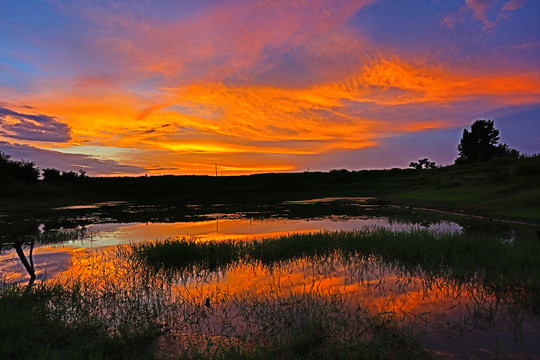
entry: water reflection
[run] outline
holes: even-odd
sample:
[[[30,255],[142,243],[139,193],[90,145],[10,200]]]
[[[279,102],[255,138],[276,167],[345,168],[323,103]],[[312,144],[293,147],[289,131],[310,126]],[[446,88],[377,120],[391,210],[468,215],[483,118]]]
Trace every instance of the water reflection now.
[[[419,212],[409,212],[362,207],[362,216],[340,215],[315,215],[328,213],[329,209],[320,208],[320,204],[330,204],[336,213],[350,212],[349,204],[365,206],[363,198],[354,198],[350,203],[340,198],[314,200],[300,212],[312,216],[305,218],[291,215],[300,211],[285,205],[276,206],[271,213],[267,207],[259,207],[260,212],[255,217],[253,212],[215,212],[199,215],[195,221],[170,221],[168,212],[161,206],[156,207],[168,215],[164,218],[156,217],[160,222],[147,221],[141,222],[109,222],[120,210],[111,203],[78,206],[74,208],[101,209],[98,213],[61,213],[48,218],[36,219],[4,219],[0,223],[0,273],[17,282],[31,281],[32,270],[42,280],[53,277],[56,272],[58,258],[64,258],[66,263],[60,266],[69,266],[69,256],[56,256],[54,252],[62,252],[68,254],[77,249],[96,248],[121,244],[167,238],[187,237],[202,240],[250,240],[296,233],[309,233],[327,230],[353,230],[376,226],[400,231],[420,227],[433,231],[452,232],[458,231],[486,234],[512,242],[520,233],[515,227],[504,224],[489,223],[459,219],[446,220],[442,217]],[[23,266],[22,254],[19,255],[20,264],[13,264],[15,245],[20,246],[19,251],[26,251],[28,257],[26,271]],[[55,251],[39,248],[47,244],[56,246]],[[33,264],[32,254],[39,254],[40,261]],[[132,215],[124,215],[122,219],[133,219]],[[147,206],[155,210],[155,206]],[[121,203],[122,208],[127,204]],[[343,205],[337,206],[336,202]]]
[[[294,315],[297,307],[316,299],[317,304],[329,302],[332,308],[356,310],[358,306],[371,312],[387,312],[411,319],[426,332],[425,343],[436,349],[462,357],[491,358],[493,349],[518,357],[524,354],[540,354],[540,326],[538,317],[516,300],[523,289],[494,289],[474,280],[462,281],[409,268],[405,269],[373,257],[354,257],[331,253],[323,256],[286,261],[271,267],[252,262],[240,261],[217,271],[184,272],[171,277],[147,272],[145,268],[130,261],[129,247],[121,244],[167,238],[187,237],[201,240],[228,240],[245,241],[294,233],[310,233],[326,230],[353,230],[375,226],[401,231],[419,227],[436,232],[450,232],[479,233],[511,243],[534,231],[530,228],[394,209],[378,208],[362,199],[347,201],[339,198],[313,201],[284,203],[271,206],[246,206],[240,209],[226,206],[173,208],[165,206],[109,203],[63,208],[48,216],[23,219],[2,218],[0,225],[0,270],[4,278],[14,282],[25,282],[33,279],[17,251],[17,243],[38,280],[57,279],[64,281],[82,281],[91,289],[125,289],[128,294],[140,292],[161,302],[180,307],[182,315],[166,321],[179,332],[211,335],[250,336],[270,331],[268,326],[253,318],[256,311],[286,312]]]
[[[530,316],[527,309],[514,302],[511,294],[498,292],[475,280],[459,281],[450,277],[437,277],[420,271],[410,272],[395,264],[385,262],[375,257],[347,256],[337,252],[321,256],[297,259],[269,266],[257,262],[241,261],[216,271],[196,269],[169,276],[169,274],[150,273],[138,264],[132,264],[128,246],[105,250],[90,253],[82,252],[74,256],[72,267],[57,277],[65,279],[79,278],[89,282],[94,289],[111,286],[131,288],[135,285],[149,290],[155,289],[164,292],[171,303],[181,304],[186,320],[175,324],[182,333],[228,336],[244,338],[260,334],[263,327],[256,318],[256,311],[292,311],[314,298],[351,311],[361,308],[371,313],[390,313],[413,323],[425,333],[425,343],[445,354],[454,354],[471,358],[492,358],[494,348],[509,357],[540,353],[540,345],[536,340],[540,332],[538,317]]]
[[[91,225],[87,227],[87,231],[92,234],[91,241],[81,244],[81,246],[105,246],[116,245],[128,242],[136,242],[154,239],[192,237],[202,240],[251,240],[272,237],[294,233],[311,233],[323,231],[353,230],[368,227],[382,227],[400,231],[413,229],[417,226],[413,224],[393,222],[383,218],[354,218],[339,216],[331,216],[322,219],[304,220],[294,220],[279,218],[257,219],[244,219],[224,218],[213,220],[190,222],[158,223],[149,222],[143,223],[123,223],[117,224],[111,223]],[[461,231],[462,227],[455,223],[443,221],[435,224],[429,224],[426,228],[430,230],[452,232]]]
[[[56,264],[59,261],[63,263],[60,268],[67,267],[66,261],[68,260],[69,256],[65,254],[61,254],[55,249],[52,250],[42,247],[48,244],[62,243],[68,241],[85,238],[85,229],[81,227],[68,230],[48,230],[43,223],[37,220],[29,219],[18,222],[8,222],[0,223],[0,275],[5,279],[12,282],[28,281],[28,286],[32,285],[38,275],[42,280],[50,276],[54,276],[58,271]],[[39,264],[39,269],[36,269],[35,262]],[[40,250],[35,250],[38,245]],[[58,259],[64,259],[64,262]]]
[[[354,230],[369,227],[382,227],[400,231],[414,229],[418,224],[397,221],[391,218],[374,216],[370,217],[333,216],[317,217],[310,219],[291,219],[278,217],[260,218],[243,218],[238,214],[214,214],[218,219],[180,222],[140,222],[124,223],[102,222],[79,225],[72,223],[73,228],[56,227],[64,222],[58,220],[46,221],[33,220],[15,224],[0,224],[4,235],[2,253],[0,257],[0,272],[16,282],[24,282],[29,280],[27,274],[31,273],[24,263],[5,265],[6,261],[13,258],[13,239],[18,239],[16,244],[27,249],[28,255],[39,254],[40,261],[36,262],[38,277],[42,281],[55,276],[56,268],[69,265],[69,256],[56,256],[55,252],[68,254],[78,249],[95,248],[119,245],[128,243],[168,238],[195,238],[202,241],[209,240],[232,240],[243,241],[273,237],[295,233],[313,233],[323,231]],[[423,222],[423,227],[430,230],[444,232],[462,231],[462,226],[453,222],[441,220],[430,222]],[[59,257],[66,260],[66,264],[53,267]],[[48,244],[55,246],[55,250],[41,249],[40,246]],[[31,255],[28,264],[32,263],[30,270],[35,271]],[[23,264],[28,271],[22,269]]]

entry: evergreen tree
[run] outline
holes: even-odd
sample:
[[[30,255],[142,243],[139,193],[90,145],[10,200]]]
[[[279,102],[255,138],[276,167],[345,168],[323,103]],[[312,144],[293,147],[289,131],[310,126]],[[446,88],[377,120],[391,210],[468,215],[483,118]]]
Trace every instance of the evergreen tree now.
[[[519,151],[509,148],[507,144],[498,144],[499,140],[499,130],[494,127],[494,122],[490,120],[476,120],[471,126],[471,130],[464,129],[462,137],[458,146],[459,157],[455,160],[456,164],[463,163],[470,163],[482,161],[488,161],[495,157],[509,156],[510,157],[519,157]]]

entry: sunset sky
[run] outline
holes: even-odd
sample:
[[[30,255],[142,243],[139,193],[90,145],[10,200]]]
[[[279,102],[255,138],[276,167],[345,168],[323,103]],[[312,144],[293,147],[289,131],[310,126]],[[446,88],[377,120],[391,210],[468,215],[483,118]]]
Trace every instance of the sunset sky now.
[[[527,154],[540,152],[540,1],[536,0],[210,0],[64,0],[36,1],[0,0],[0,150],[17,159],[34,160],[39,168],[54,167],[64,170],[86,169],[89,175],[213,174],[216,162],[221,174],[343,169],[351,170],[402,167],[425,156],[441,165],[453,163],[462,131],[477,119],[492,119],[501,133],[501,141]]]

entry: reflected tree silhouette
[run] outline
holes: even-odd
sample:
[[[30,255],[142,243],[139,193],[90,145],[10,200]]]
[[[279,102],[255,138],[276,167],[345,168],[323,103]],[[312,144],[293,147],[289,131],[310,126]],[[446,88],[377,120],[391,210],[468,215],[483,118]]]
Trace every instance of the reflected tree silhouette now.
[[[28,287],[32,286],[36,279],[36,272],[33,259],[33,254],[35,246],[41,244],[49,244],[85,238],[86,234],[85,227],[68,230],[42,231],[47,226],[41,221],[35,220],[33,221],[13,221],[9,223],[0,223],[0,250],[2,251],[14,249],[21,263],[30,277]],[[25,248],[28,248],[28,254],[25,254]]]
[[[36,221],[25,221],[21,222],[4,223],[0,225],[0,237],[0,249],[3,250],[13,248],[16,252],[19,259],[30,276],[28,286],[31,286],[34,282],[36,278],[35,269],[33,259],[33,250],[40,233],[40,223]],[[29,247],[28,259],[24,252],[24,248],[27,244]]]
[[[13,245],[20,260],[23,265],[31,277],[27,286],[31,286],[34,282],[36,278],[34,265],[33,260],[33,249],[35,241],[31,240],[30,249],[28,257],[28,260],[27,260],[22,247],[24,241],[15,241]]]

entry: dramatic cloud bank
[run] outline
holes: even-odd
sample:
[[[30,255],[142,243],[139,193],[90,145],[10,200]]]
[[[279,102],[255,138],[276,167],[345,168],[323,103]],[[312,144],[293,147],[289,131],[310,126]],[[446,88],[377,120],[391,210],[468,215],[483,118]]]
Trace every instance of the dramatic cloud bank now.
[[[407,2],[384,0],[345,1],[223,0],[133,2],[116,0],[103,2],[73,1],[8,2],[0,7],[0,30],[4,39],[0,46],[0,142],[27,146],[29,160],[48,151],[64,160],[73,155],[100,174],[148,172],[152,174],[175,173],[211,174],[217,162],[224,173],[319,170],[346,167],[350,169],[404,166],[420,157],[429,157],[440,163],[452,163],[462,129],[480,117],[491,118],[508,129],[510,145],[519,149],[538,152],[538,121],[528,122],[528,128],[508,123],[526,113],[538,120],[540,100],[540,73],[537,62],[540,57],[539,3],[531,0],[467,0]],[[105,161],[107,166],[99,167],[94,160]]]

